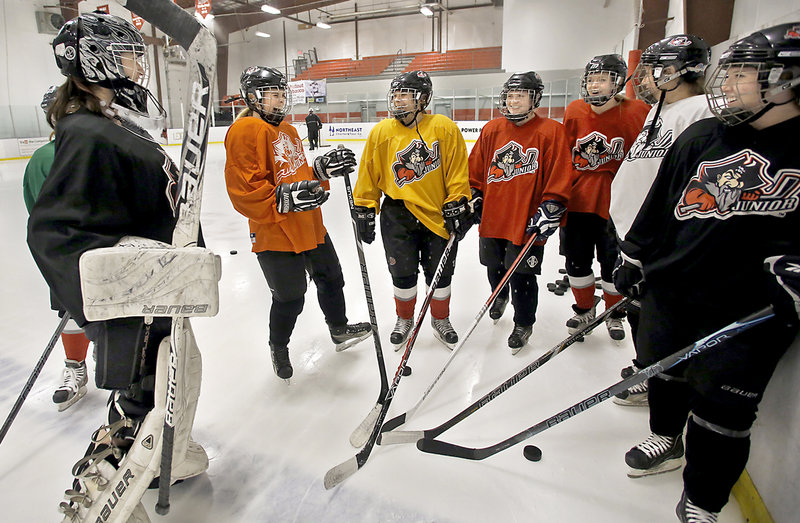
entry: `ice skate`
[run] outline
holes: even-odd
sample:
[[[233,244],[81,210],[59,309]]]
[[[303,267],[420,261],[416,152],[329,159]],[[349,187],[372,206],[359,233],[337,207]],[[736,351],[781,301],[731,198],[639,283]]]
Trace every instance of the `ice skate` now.
[[[56,390],[53,395],[53,401],[57,406],[59,412],[64,411],[83,397],[87,391],[87,372],[85,363],[67,359],[65,362],[65,367],[62,372],[62,384]]]
[[[438,319],[431,317],[431,325],[432,325],[435,337],[445,345],[448,349],[453,350],[455,345],[458,341],[458,336],[451,324],[449,318]]]
[[[336,344],[335,349],[338,352],[345,350],[370,336],[372,329],[370,323],[362,322],[361,323],[349,324],[338,327],[330,327],[330,333],[332,341]]]
[[[505,310],[509,300],[507,296],[503,297],[497,296],[489,311],[489,315],[492,320],[494,324],[497,324],[503,314]]]
[[[524,326],[515,324],[514,328],[508,339],[508,345],[511,350],[512,355],[517,354],[527,343],[532,333],[532,326]]]
[[[595,319],[597,304],[600,302],[601,298],[595,295],[594,300],[594,305],[589,310],[583,310],[574,305],[572,307],[576,314],[565,323],[568,328],[568,331],[570,335],[574,334],[582,329],[586,325]],[[592,334],[589,330],[585,335]],[[583,341],[582,337],[577,341]]]
[[[678,469],[683,465],[684,448],[682,436],[670,437],[651,433],[647,439],[634,447],[625,454],[625,462],[631,467],[627,475],[632,478],[642,477],[666,472]]]
[[[398,317],[390,336],[390,341],[394,346],[394,351],[399,351],[407,340],[414,323],[412,318],[407,319]]]
[[[616,404],[624,406],[628,406],[645,407],[649,406],[648,399],[648,382],[646,380],[616,395],[612,400]]]
[[[717,523],[719,514],[718,512],[711,512],[699,507],[689,500],[684,489],[682,493],[680,500],[676,508],[676,514],[681,523]]]
[[[278,377],[285,380],[288,385],[293,374],[293,369],[289,357],[287,346],[274,345],[270,342],[270,349],[274,370]]]
[[[624,318],[615,318],[610,316],[605,319],[606,325],[609,335],[613,341],[617,342],[621,342],[625,337],[625,332],[624,328],[623,323]]]

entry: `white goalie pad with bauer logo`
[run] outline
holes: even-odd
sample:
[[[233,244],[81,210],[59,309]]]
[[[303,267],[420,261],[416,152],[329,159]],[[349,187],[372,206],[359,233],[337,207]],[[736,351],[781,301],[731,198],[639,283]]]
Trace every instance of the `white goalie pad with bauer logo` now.
[[[150,239],[126,236],[113,247],[95,249],[85,252],[80,259],[79,265],[85,317],[91,322],[124,317],[148,316],[155,317],[175,317],[216,316],[219,308],[219,294],[218,283],[221,277],[221,258],[208,249],[197,247],[177,248],[165,243]]]

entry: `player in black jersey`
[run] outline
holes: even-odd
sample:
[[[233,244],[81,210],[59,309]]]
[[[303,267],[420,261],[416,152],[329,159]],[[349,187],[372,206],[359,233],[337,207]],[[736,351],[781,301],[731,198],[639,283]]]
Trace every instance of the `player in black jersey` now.
[[[716,118],[700,120],[685,130],[664,158],[651,191],[623,243],[623,250],[643,266],[644,290],[641,299],[641,321],[637,338],[639,363],[644,367],[721,327],[773,303],[778,313],[774,318],[722,343],[718,347],[649,380],[651,436],[625,454],[632,478],[679,468],[684,454],[682,435],[687,422],[684,480],[684,493],[676,510],[681,521],[715,521],[748,461],[751,431],[760,399],[779,360],[798,333],[798,320],[788,294],[775,291],[775,279],[763,269],[765,257],[800,254],[797,231],[800,226],[800,160],[796,153],[795,137],[800,129],[800,23],[778,25],[755,33],[734,43],[720,58],[719,65],[707,83],[707,100]],[[641,275],[630,274],[626,282],[618,278],[617,287],[624,293],[641,284]]]

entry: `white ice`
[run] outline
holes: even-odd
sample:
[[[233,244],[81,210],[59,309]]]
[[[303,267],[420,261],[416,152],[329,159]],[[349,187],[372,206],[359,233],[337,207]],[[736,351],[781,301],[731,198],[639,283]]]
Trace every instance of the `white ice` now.
[[[172,488],[172,510],[166,518],[155,515],[156,491],[149,491],[142,500],[153,521],[196,522],[356,521],[549,522],[675,522],[674,509],[682,489],[680,471],[636,480],[626,477],[625,452],[649,434],[647,409],[622,407],[609,401],[481,462],[420,453],[413,444],[375,447],[366,465],[337,488],[325,491],[322,480],[326,470],[356,455],[348,437],[376,403],[380,384],[372,338],[342,353],[334,352],[312,284],[289,347],[295,374],[289,387],[274,375],[267,348],[268,288],[250,247],[246,219],[233,210],[224,188],[224,145],[209,145],[202,219],[207,245],[222,256],[221,307],[217,317],[192,321],[204,361],[203,382],[193,437],[205,446],[211,459],[208,473]],[[64,353],[59,342],[0,448],[0,519],[7,522],[60,520],[56,509],[71,481],[70,468],[82,456],[92,431],[104,421],[108,393],[91,385],[85,398],[61,414],[50,399],[59,381]],[[634,356],[629,336],[620,347],[612,343],[603,325],[583,342],[574,345],[477,412],[439,437],[443,440],[474,447],[488,446],[515,434],[619,380],[619,372]],[[0,358],[0,417],[6,417],[59,321],[49,307],[48,291],[27,249],[21,181],[25,160],[0,162],[0,234],[7,253],[1,257],[3,338]],[[444,422],[565,338],[572,297],[550,294],[544,285],[557,279],[563,262],[552,239],[548,244],[541,277],[539,310],[530,344],[513,357],[505,342],[513,326],[511,306],[496,326],[485,316],[407,429],[429,429]],[[333,180],[330,200],[323,207],[324,219],[344,268],[349,321],[369,321],[343,181]],[[452,294],[451,321],[462,336],[491,293],[484,269],[478,262],[476,229],[460,244]],[[412,408],[450,355],[433,336],[427,317],[409,361],[414,374],[401,380],[387,419]],[[364,250],[390,382],[400,360],[387,339],[395,320],[390,279],[379,239]],[[733,497],[719,520],[724,523],[744,521]],[[521,456],[525,444],[535,444],[543,450],[543,460],[534,464]],[[421,277],[418,308],[426,292]],[[364,145],[349,143],[359,156]]]

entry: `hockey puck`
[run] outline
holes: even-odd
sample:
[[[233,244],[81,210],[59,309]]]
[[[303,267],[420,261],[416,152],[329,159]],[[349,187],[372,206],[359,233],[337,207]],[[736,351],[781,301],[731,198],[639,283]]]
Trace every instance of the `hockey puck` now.
[[[410,366],[405,366],[403,369],[402,375],[404,376],[408,376],[412,374],[412,370]]]
[[[553,290],[554,294],[558,296],[562,296],[565,294],[565,290],[562,288],[558,287]]]
[[[230,253],[231,255],[235,255],[239,252],[236,250],[231,250]]]
[[[523,453],[524,457],[530,461],[537,462],[541,460],[542,456],[542,452],[537,446],[529,445],[524,447]]]
[[[556,288],[556,284],[554,283],[547,283],[547,290],[551,292],[554,292]]]
[[[567,274],[566,269],[562,268],[558,269],[558,271],[560,274]]]

